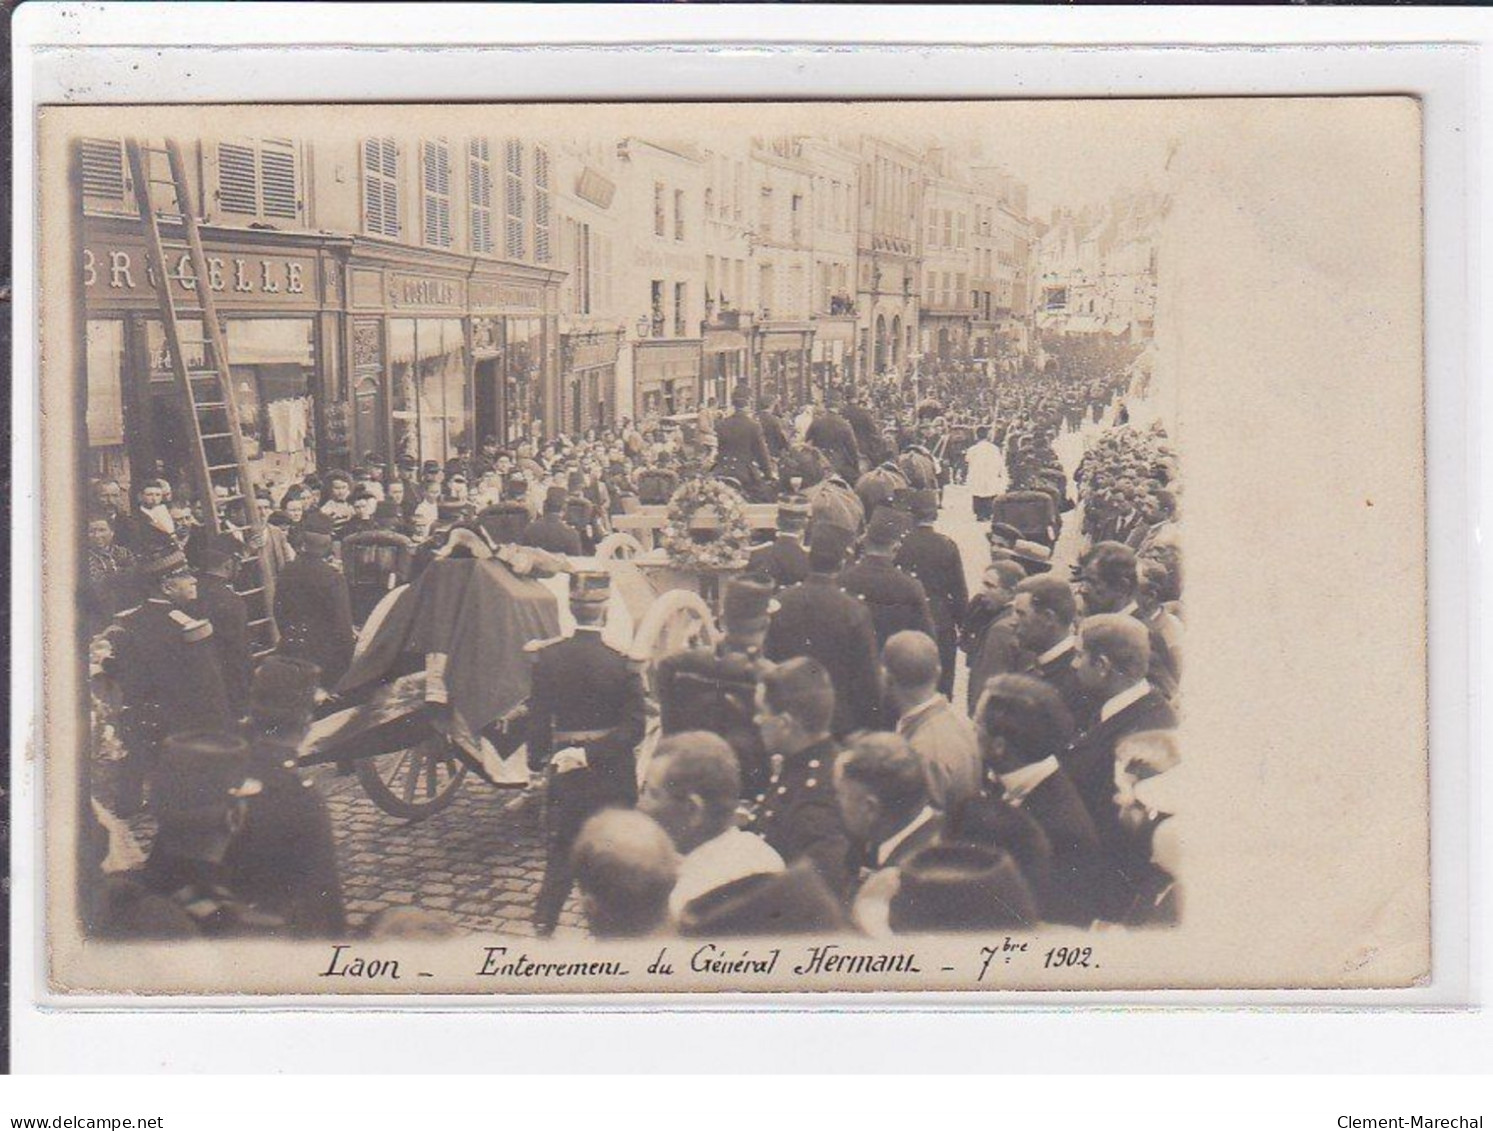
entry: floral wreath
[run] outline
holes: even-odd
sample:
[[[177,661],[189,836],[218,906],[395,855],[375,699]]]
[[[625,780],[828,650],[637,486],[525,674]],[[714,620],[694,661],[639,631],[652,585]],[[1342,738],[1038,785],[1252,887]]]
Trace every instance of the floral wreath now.
[[[719,479],[700,478],[688,481],[679,487],[671,498],[661,540],[672,564],[682,569],[717,570],[737,568],[744,564],[751,537],[751,529],[746,517],[742,495]],[[712,510],[719,523],[714,538],[706,542],[696,541],[693,531],[697,516]]]

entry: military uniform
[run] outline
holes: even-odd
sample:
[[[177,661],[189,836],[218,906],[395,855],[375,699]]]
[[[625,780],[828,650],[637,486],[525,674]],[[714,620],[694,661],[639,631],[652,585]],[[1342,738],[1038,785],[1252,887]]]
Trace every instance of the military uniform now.
[[[798,860],[807,859],[837,899],[847,902],[851,891],[850,842],[839,813],[833,781],[834,767],[840,751],[832,740],[827,739],[784,759],[768,780],[766,789],[759,797],[760,807],[752,828],[791,866]]]
[[[715,430],[718,446],[714,470],[717,475],[733,477],[739,481],[749,496],[756,498],[762,494],[764,486],[771,484],[774,474],[771,458],[761,425],[744,410],[739,409],[718,424]]]
[[[762,662],[756,657],[722,647],[689,649],[664,656],[655,667],[655,684],[661,712],[660,726],[664,736],[698,729],[717,734],[729,743],[736,754],[741,773],[743,794],[751,798],[764,788],[770,770],[755,718],[755,694]]]
[[[527,736],[530,767],[544,767],[557,751],[576,746],[585,750],[585,767],[551,775],[548,800],[547,857],[545,873],[535,910],[535,925],[543,934],[552,932],[573,883],[569,854],[584,820],[606,806],[631,806],[637,798],[635,751],[643,736],[647,716],[642,678],[624,655],[603,641],[600,626],[580,626],[573,635],[533,646],[534,658]]]
[[[120,685],[122,705],[118,732],[128,754],[122,767],[121,808],[127,813],[139,808],[145,778],[155,762],[158,749],[167,736],[180,731],[224,729],[231,725],[232,718],[211,623],[186,612],[161,595],[121,614],[109,631],[112,653],[104,668]]]
[[[546,513],[525,527],[520,540],[523,545],[539,548],[552,553],[579,557],[583,551],[580,534],[557,514]]]
[[[861,599],[871,611],[879,647],[883,647],[892,635],[903,630],[919,631],[933,637],[934,629],[927,597],[920,582],[896,566],[890,558],[868,555],[841,574],[840,583],[846,592]]]
[[[753,548],[749,556],[748,570],[767,574],[780,589],[800,583],[808,577],[810,571],[808,554],[799,537],[780,535],[773,541]]]
[[[276,580],[275,617],[281,636],[280,650],[283,654],[309,660],[321,668],[321,685],[327,688],[334,688],[350,664],[356,640],[352,622],[350,596],[344,575],[323,558],[305,552],[285,565]]]
[[[220,663],[228,704],[234,718],[240,718],[246,713],[249,682],[254,660],[248,629],[248,610],[244,598],[238,594],[228,580],[212,574],[203,574],[198,581],[198,595],[195,611],[212,624],[212,636]]]
[[[262,790],[248,799],[245,825],[233,841],[224,860],[226,883],[238,895],[284,921],[287,936],[303,938],[329,938],[344,934],[347,926],[330,816],[324,799],[312,781],[303,778],[297,768],[297,746],[260,734],[251,739],[250,771]]]
[[[815,657],[830,672],[836,699],[832,731],[842,736],[860,729],[876,729],[881,715],[881,679],[875,627],[871,612],[863,602],[843,591],[833,576],[812,573],[806,581],[782,591],[764,643],[763,654],[777,663],[799,656]]]
[[[940,690],[946,697],[952,694],[958,639],[958,627],[968,605],[968,589],[960,552],[953,540],[927,526],[919,526],[905,537],[895,563],[921,582],[928,598],[943,670],[940,679]]]

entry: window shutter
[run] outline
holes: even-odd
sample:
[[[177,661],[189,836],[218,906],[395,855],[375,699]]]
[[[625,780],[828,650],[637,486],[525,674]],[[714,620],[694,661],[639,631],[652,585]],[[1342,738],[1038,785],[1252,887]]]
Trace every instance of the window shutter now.
[[[422,142],[423,208],[423,239],[427,246],[448,247],[452,244],[450,152],[448,143],[442,140]]]
[[[365,226],[370,234],[397,238],[400,233],[400,221],[398,191],[398,152],[393,138],[367,139],[364,143],[364,198]]]
[[[300,213],[300,203],[297,180],[296,155],[293,146],[287,143],[265,142],[261,150],[261,188],[263,196],[263,214],[268,218],[296,220]]]
[[[527,243],[524,227],[524,210],[523,145],[514,139],[505,142],[505,258],[524,259]]]
[[[258,180],[254,149],[249,146],[224,142],[218,145],[219,205],[223,213],[253,217],[258,215]]]
[[[126,187],[122,144],[119,140],[85,139],[81,143],[83,188],[84,196],[115,201],[123,201]]]
[[[534,153],[534,256],[537,263],[547,263],[551,261],[550,214],[551,210],[550,183],[550,159],[547,149],[536,147]]]
[[[489,142],[485,139],[472,139],[469,145],[469,183],[468,188],[471,218],[470,226],[471,250],[477,254],[491,254],[493,250],[492,197],[492,179]]]

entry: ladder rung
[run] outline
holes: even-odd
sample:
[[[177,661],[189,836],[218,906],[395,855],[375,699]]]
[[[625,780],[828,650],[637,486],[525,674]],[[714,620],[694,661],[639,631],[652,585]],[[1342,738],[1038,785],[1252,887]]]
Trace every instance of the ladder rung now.
[[[228,470],[238,470],[238,465],[236,461],[235,463],[208,465],[208,471],[213,472]]]
[[[233,433],[229,432],[215,432],[211,433],[203,433],[201,436],[202,440],[208,441],[224,439],[228,439],[232,437]],[[198,407],[202,407],[200,404]]]
[[[195,403],[198,410],[222,410],[227,408],[227,403],[223,401],[210,402],[200,401]]]

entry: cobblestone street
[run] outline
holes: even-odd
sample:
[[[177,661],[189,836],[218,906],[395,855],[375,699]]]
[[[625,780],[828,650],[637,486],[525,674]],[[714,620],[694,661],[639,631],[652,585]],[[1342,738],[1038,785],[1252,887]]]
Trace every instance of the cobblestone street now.
[[[519,790],[499,790],[469,775],[453,805],[424,821],[413,823],[385,814],[371,802],[353,774],[340,775],[329,766],[316,777],[327,799],[336,836],[350,926],[356,931],[371,914],[392,907],[418,907],[450,918],[464,930],[476,933],[533,936],[531,915],[543,872],[542,807],[537,798],[518,806]],[[575,898],[562,914],[557,936],[579,932],[583,924]]]

